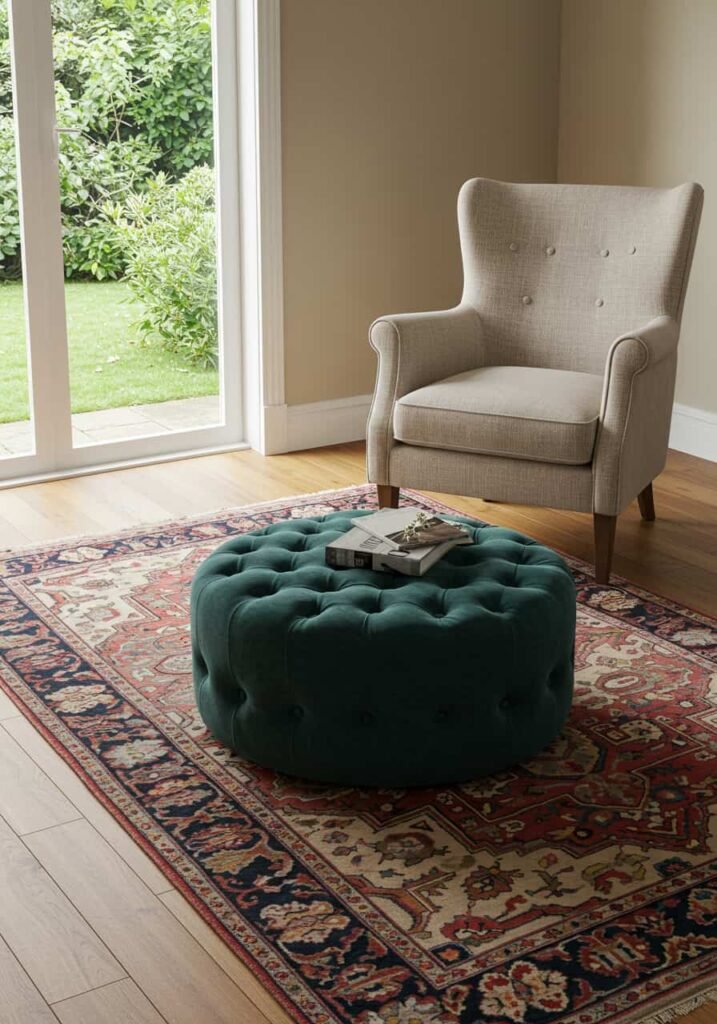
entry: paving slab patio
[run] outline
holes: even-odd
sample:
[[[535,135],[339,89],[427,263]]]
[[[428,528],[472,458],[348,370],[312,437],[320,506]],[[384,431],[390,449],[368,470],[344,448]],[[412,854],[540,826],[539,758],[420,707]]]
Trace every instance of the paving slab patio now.
[[[133,437],[149,436],[221,423],[221,407],[219,395],[192,398],[72,414],[73,445],[80,446]],[[30,421],[20,421],[0,425],[0,456],[29,454],[33,449],[33,435]]]

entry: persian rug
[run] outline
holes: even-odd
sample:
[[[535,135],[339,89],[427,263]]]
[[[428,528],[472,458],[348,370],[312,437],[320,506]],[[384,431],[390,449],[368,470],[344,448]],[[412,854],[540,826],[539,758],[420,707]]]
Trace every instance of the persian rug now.
[[[714,622],[617,579],[611,586],[596,586],[589,566],[569,558],[579,593],[575,702],[563,735],[537,758],[495,776],[458,786],[416,790],[334,788],[304,783],[243,762],[209,737],[196,713],[192,693],[188,623],[189,582],[200,561],[226,537],[283,519],[372,506],[370,489],[357,487],[154,526],[100,539],[75,540],[1,557],[0,677],[4,689],[230,947],[246,962],[297,1022],[336,1024],[620,1024],[641,1020],[663,1021],[717,995],[717,630]],[[406,501],[451,510],[408,492]]]

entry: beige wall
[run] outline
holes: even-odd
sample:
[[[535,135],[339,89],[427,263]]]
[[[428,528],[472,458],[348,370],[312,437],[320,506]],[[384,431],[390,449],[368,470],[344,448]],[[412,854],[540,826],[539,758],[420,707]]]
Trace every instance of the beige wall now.
[[[698,180],[705,188],[705,206],[683,321],[676,401],[701,409],[717,413],[717,282],[714,275],[717,269],[717,0],[563,0],[558,181],[669,186],[688,180]]]
[[[464,179],[477,175],[518,180],[556,180],[559,55],[559,0],[281,0],[284,281],[287,403],[298,404],[367,393],[373,390],[375,360],[367,342],[368,325],[378,314],[450,306],[458,300],[462,284],[455,213],[457,192]]]

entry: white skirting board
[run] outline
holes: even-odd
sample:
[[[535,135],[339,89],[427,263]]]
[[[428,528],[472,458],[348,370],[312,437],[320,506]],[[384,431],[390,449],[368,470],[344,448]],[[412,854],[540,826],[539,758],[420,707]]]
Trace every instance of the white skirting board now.
[[[301,405],[288,406],[286,410],[287,423],[286,438],[288,451],[296,451],[363,439],[372,396],[367,394],[345,398]],[[717,461],[717,414],[677,403],[674,407],[669,442],[671,448],[712,461]]]
[[[717,413],[691,407],[678,403],[674,403],[669,442],[671,448],[712,461],[717,463]]]
[[[366,424],[372,399],[372,395],[359,395],[351,397],[301,405],[289,405],[287,411],[287,439],[289,451],[295,451],[364,439],[366,435]]]

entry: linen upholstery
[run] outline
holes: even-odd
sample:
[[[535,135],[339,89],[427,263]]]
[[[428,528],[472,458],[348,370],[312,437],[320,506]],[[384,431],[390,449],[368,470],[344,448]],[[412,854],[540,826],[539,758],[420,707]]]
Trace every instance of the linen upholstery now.
[[[669,189],[604,186],[510,184],[478,179],[465,183],[459,197],[459,221],[465,280],[463,299],[477,310],[483,323],[487,363],[533,365],[602,373],[612,340],[662,314],[679,320],[701,189],[692,183]]]
[[[526,458],[514,458],[490,471],[488,456],[442,448],[438,437],[428,449],[425,431],[419,448],[417,461],[402,451],[393,459],[397,423],[405,424],[405,413],[396,406],[411,392],[468,371],[486,367],[531,367],[600,375],[604,385],[592,461],[591,511],[615,516],[662,470],[665,461],[675,377],[677,339],[702,204],[703,189],[694,182],[669,189],[598,186],[512,184],[477,178],[466,183],[460,191],[458,209],[464,280],[462,301],[455,309],[434,313],[381,317],[371,327],[370,340],[379,357],[377,381],[368,427],[368,477],[373,483],[418,486],[511,501],[533,501],[535,493],[556,494],[552,481],[541,488],[532,481],[521,498]],[[422,459],[438,468],[442,482],[462,483],[460,488],[429,483],[430,472],[421,472],[421,483],[394,476]],[[443,456],[453,451],[450,472],[442,466]],[[582,501],[583,481],[570,492]],[[552,450],[542,465],[554,465]]]
[[[591,461],[600,410],[603,379],[598,375],[530,367],[492,366],[467,371],[409,393],[398,400],[395,408],[394,431],[396,439],[407,444],[561,463],[583,464]]]
[[[516,532],[463,520],[472,532],[473,544],[455,548],[421,578],[356,569],[334,570],[325,565],[324,546],[351,527],[351,519],[366,513],[340,512],[317,518],[278,523],[234,538],[222,545],[199,567],[192,586],[191,606],[194,689],[200,714],[212,733],[243,757],[293,775],[329,783],[402,787],[462,781],[497,771],[536,754],[558,734],[571,708],[576,609],[575,588],[570,571],[559,555]]]
[[[396,399],[404,394],[449,375],[473,368],[481,363],[481,320],[471,306],[441,312],[398,315],[376,321],[371,327],[371,344],[380,354],[376,386],[369,416],[369,480],[376,482],[387,482],[389,453],[393,440],[393,413]]]
[[[465,495],[499,495],[502,501],[590,512],[593,506],[593,478],[591,465],[575,466],[477,454],[468,456],[461,452],[396,443],[391,449],[390,474],[393,486]]]
[[[594,509],[599,512],[606,507],[620,511],[663,469],[667,450],[675,383],[679,326],[671,317],[658,317],[641,329],[616,339],[608,353],[598,439],[594,461]]]

